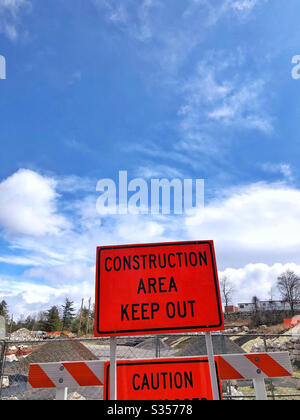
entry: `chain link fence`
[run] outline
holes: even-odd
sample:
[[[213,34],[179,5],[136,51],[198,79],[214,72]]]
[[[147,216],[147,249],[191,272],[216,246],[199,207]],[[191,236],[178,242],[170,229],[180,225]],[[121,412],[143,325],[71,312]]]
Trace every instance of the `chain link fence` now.
[[[55,390],[51,389],[32,390],[27,387],[28,372],[30,364],[37,363],[72,361],[103,360],[109,360],[110,350],[110,342],[108,338],[81,338],[75,339],[12,341],[0,341],[0,400],[55,400]],[[300,399],[300,335],[277,335],[213,333],[212,337],[215,354],[228,354],[262,352],[289,351],[293,366],[294,377],[266,379],[268,399]],[[205,335],[200,333],[192,333],[188,334],[182,334],[128,337],[117,337],[117,360],[129,360],[177,357],[202,356],[206,354]],[[223,399],[255,399],[254,387],[251,380],[238,380],[236,381],[222,381]],[[68,399],[74,399],[98,400],[103,398],[103,387],[80,387],[69,390]]]

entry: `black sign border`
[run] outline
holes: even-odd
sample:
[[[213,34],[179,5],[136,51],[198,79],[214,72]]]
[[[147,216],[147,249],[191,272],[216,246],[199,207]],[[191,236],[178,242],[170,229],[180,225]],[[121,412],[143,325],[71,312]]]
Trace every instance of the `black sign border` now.
[[[204,359],[200,360],[194,359],[187,360],[183,359],[184,360],[175,360],[153,361],[146,361],[127,362],[117,361],[117,368],[120,366],[132,366],[143,365],[172,364],[176,364],[181,363],[179,364],[188,363],[209,363],[209,359]],[[109,388],[108,383],[109,385],[110,366],[110,362],[108,362],[105,372],[105,382],[106,390],[105,394],[106,400],[108,400]],[[221,390],[219,374],[218,365],[215,359],[215,366],[217,378],[218,387],[219,399],[221,399]]]
[[[134,335],[134,333],[145,334],[149,334],[157,332],[172,332],[176,333],[180,331],[202,330],[207,330],[207,331],[221,327],[223,325],[222,308],[218,291],[218,284],[216,270],[216,264],[213,251],[212,244],[210,241],[191,241],[187,242],[177,242],[150,244],[126,245],[121,245],[105,247],[98,247],[98,256],[97,279],[96,277],[97,285],[97,289],[98,293],[96,297],[97,303],[97,311],[95,323],[97,333],[101,336],[106,336],[122,334]],[[99,309],[100,307],[99,303],[100,297],[100,270],[101,252],[109,250],[129,248],[137,248],[170,246],[191,245],[208,245],[210,250],[210,254],[212,262],[217,305],[218,307],[219,323],[215,325],[208,325],[196,326],[164,328],[133,329],[127,330],[105,331],[100,331]]]

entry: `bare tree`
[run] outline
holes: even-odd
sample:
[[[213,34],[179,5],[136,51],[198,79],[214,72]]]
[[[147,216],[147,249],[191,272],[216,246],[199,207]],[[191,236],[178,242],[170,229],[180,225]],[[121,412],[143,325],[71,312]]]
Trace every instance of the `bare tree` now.
[[[259,310],[259,306],[260,300],[257,296],[253,296],[252,299],[252,303],[254,306],[255,313],[256,312],[260,311]]]
[[[262,322],[262,315],[260,309],[260,299],[256,295],[252,297],[252,304],[254,308],[251,319],[252,321],[253,326],[258,327]]]
[[[225,306],[225,310],[226,312],[226,307],[228,307],[231,302],[232,296],[234,292],[234,288],[227,276],[224,276],[220,281],[220,286],[224,304]]]
[[[295,312],[295,308],[296,304],[300,301],[300,277],[296,275],[293,271],[289,270],[281,274],[277,279],[277,286],[279,290],[284,301],[289,303],[292,316],[294,316]]]

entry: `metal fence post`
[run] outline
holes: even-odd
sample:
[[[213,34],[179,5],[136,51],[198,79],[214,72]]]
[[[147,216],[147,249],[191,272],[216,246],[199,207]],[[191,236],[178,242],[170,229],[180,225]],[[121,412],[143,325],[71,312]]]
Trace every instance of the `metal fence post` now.
[[[5,357],[7,345],[6,341],[4,341],[0,343],[1,347],[0,360],[0,401],[2,398],[3,378],[5,359]]]
[[[156,358],[159,358],[160,356],[160,339],[158,335],[155,338],[155,344]]]

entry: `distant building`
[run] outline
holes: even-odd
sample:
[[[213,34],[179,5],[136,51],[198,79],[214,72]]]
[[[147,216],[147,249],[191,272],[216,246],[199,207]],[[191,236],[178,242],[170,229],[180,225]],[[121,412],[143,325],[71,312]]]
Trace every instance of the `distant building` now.
[[[277,311],[284,310],[290,310],[290,305],[288,302],[282,301],[258,301],[257,304],[257,309],[262,310],[260,311],[277,310]],[[238,303],[238,311],[241,312],[254,312],[256,308],[254,303]],[[300,310],[300,303],[299,303],[295,305],[295,310]]]
[[[237,306],[229,305],[230,306],[225,306],[225,313],[233,313],[238,312],[239,308]]]

